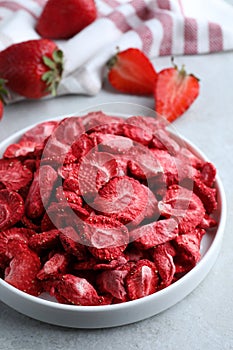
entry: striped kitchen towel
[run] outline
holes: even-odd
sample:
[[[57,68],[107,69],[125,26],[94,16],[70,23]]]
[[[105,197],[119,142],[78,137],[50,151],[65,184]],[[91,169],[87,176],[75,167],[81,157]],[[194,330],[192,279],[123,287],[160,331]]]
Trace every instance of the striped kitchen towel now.
[[[69,40],[56,41],[59,47],[63,50],[65,57],[65,68],[62,80],[59,87],[58,94],[83,94],[94,95],[98,93],[101,88],[107,60],[116,52],[116,47],[122,50],[132,47],[138,48],[151,58],[167,55],[201,54],[224,51],[233,49],[233,7],[223,0],[96,0],[98,11],[98,16],[97,20]],[[46,0],[0,0],[0,51],[11,44],[31,39],[38,39],[39,35],[35,30],[36,21],[41,12]],[[11,103],[19,97],[12,94]]]

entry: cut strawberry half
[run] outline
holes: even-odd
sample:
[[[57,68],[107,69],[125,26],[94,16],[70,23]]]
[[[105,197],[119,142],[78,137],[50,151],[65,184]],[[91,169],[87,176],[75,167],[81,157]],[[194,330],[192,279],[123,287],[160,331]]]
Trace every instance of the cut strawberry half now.
[[[175,64],[174,67],[165,69],[159,72],[156,85],[154,94],[155,100],[155,108],[156,112],[171,122],[180,116],[187,110],[197,97],[199,94],[199,81],[194,75],[186,73],[183,65],[180,71]]]
[[[131,48],[124,51],[118,53],[109,60],[107,64],[109,68],[108,77],[110,84],[116,89],[124,93],[142,95],[152,95],[153,93],[157,77],[157,74],[152,64],[144,53],[138,49],[134,48]]]

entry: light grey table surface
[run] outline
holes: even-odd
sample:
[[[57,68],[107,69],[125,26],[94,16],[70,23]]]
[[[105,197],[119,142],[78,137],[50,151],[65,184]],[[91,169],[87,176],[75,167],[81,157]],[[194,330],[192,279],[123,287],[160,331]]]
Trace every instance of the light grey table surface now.
[[[233,52],[219,54],[196,56],[176,57],[177,64],[185,63],[188,71],[196,74],[201,80],[201,90],[200,95],[191,108],[181,117],[174,124],[178,132],[186,137],[200,148],[216,166],[224,184],[226,191],[228,206],[228,218],[222,248],[217,261],[205,280],[189,295],[183,300],[169,309],[149,319],[133,324],[115,328],[95,330],[84,330],[64,328],[46,324],[29,318],[17,312],[0,302],[0,350],[7,350],[46,350],[60,349],[99,350],[131,350],[140,349],[144,350],[157,349],[214,350],[219,349],[226,350],[233,349],[233,299],[232,295],[233,287],[233,234],[232,230],[233,212]],[[153,98],[142,98],[118,94],[111,89],[108,84],[104,84],[102,91],[96,97],[76,96],[64,96],[52,100],[19,102],[6,108],[4,117],[0,124],[0,141],[22,128],[45,119],[50,119],[59,115],[73,113],[87,107],[103,103],[117,101],[124,101],[136,103],[153,108]],[[170,66],[170,57],[154,59],[155,67],[159,70],[164,67]]]

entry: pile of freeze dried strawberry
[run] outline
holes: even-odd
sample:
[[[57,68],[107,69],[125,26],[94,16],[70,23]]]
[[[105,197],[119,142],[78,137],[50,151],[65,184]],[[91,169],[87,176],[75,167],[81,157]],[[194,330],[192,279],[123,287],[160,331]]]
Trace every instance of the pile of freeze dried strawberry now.
[[[212,217],[217,205],[214,183],[216,171],[213,165],[200,159],[185,147],[183,143],[171,136],[161,120],[148,117],[135,116],[125,119],[105,115],[101,112],[94,112],[82,117],[74,117],[43,123],[26,132],[16,144],[12,144],[6,149],[0,162],[0,277],[10,284],[27,293],[37,296],[44,292],[50,293],[60,303],[80,305],[104,305],[124,302],[137,299],[154,293],[170,285],[182,277],[196,265],[200,258],[200,246],[203,235],[218,223]]]

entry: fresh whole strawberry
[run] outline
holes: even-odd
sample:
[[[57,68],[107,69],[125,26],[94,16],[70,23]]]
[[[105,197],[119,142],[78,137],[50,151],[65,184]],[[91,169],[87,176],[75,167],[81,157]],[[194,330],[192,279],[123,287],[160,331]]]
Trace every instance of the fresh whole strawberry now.
[[[37,32],[44,38],[57,39],[65,39],[73,36],[79,32],[90,24],[95,20],[97,16],[97,11],[96,6],[94,0],[48,0],[38,20],[36,27]]]
[[[153,66],[147,57],[138,49],[134,48],[130,48],[126,50],[118,53],[110,59],[107,64],[109,68],[108,77],[110,84],[116,89],[124,93],[140,95],[152,95],[154,91],[154,87],[157,79],[157,74]]]
[[[49,94],[55,95],[58,85],[60,81],[63,69],[63,55],[62,51],[58,49],[57,45],[53,41],[46,39],[42,39],[38,40],[31,40],[12,45],[4,50],[0,52],[0,77],[6,80],[6,86],[15,92],[27,98],[40,98]]]
[[[8,93],[4,86],[5,85],[5,81],[4,79],[0,79],[0,119],[1,121],[4,111],[4,96],[7,96],[8,94]]]
[[[186,73],[183,65],[180,71],[175,64],[173,67],[164,69],[159,72],[157,79],[154,96],[155,96],[155,108],[156,112],[164,117],[171,122],[180,116],[187,110],[197,97],[199,94],[200,85],[199,87],[199,81],[194,75]]]

